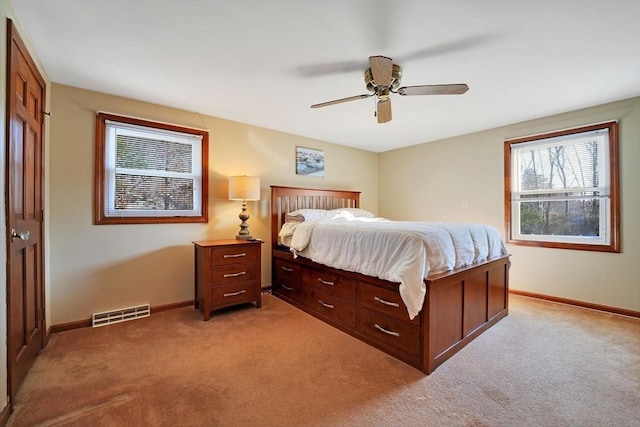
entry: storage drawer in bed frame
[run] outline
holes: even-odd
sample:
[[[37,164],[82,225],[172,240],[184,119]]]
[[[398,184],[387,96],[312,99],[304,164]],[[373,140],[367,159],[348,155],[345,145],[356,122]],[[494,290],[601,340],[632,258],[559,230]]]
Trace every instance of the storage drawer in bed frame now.
[[[294,258],[286,249],[274,249],[272,287],[274,295],[329,324],[429,374],[439,365],[507,314],[508,310],[508,279],[509,257],[504,257],[491,262],[425,280],[427,294],[422,311],[413,319],[409,319],[406,307],[398,291],[398,284],[355,273],[338,270],[317,264],[303,257]]]

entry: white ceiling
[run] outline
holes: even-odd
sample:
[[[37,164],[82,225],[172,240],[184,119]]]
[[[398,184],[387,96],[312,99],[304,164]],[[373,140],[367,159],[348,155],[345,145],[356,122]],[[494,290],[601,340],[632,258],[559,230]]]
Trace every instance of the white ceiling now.
[[[53,82],[151,102],[376,152],[422,143],[640,95],[640,0],[575,1],[563,0],[542,1],[314,0],[9,0],[48,76]],[[392,94],[393,120],[385,124],[376,124],[374,97],[318,109],[308,108],[312,104],[366,93],[363,76],[371,55],[386,55],[403,68],[402,85],[467,83],[471,89],[464,95],[403,97]]]

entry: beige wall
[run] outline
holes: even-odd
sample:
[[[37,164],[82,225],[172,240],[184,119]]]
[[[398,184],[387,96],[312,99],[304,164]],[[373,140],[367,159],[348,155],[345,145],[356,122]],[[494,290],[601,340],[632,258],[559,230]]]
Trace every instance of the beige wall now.
[[[387,152],[379,154],[379,215],[395,219],[437,221],[463,221],[489,223],[505,234],[504,215],[503,143],[505,139],[615,119],[619,120],[620,137],[619,142],[620,154],[622,253],[616,254],[557,249],[537,248],[509,245],[512,256],[510,287],[519,290],[625,309],[640,311],[640,97],[627,100],[476,133]]]
[[[260,176],[263,195],[260,202],[248,202],[250,230],[254,236],[264,239],[262,281],[265,286],[271,284],[269,205],[269,185],[361,190],[362,194],[362,207],[376,212],[378,207],[377,155],[373,153],[179,110],[56,84],[52,87],[52,110],[49,172],[50,198],[50,232],[51,307],[52,325],[90,318],[92,313],[145,303],[155,306],[193,299],[193,240],[233,238],[239,230],[241,203],[227,200],[227,176],[242,174]],[[92,203],[95,111],[104,111],[210,130],[209,169],[210,177],[209,224],[115,225],[92,225]],[[326,166],[324,179],[295,175],[295,149],[297,145],[324,150]]]

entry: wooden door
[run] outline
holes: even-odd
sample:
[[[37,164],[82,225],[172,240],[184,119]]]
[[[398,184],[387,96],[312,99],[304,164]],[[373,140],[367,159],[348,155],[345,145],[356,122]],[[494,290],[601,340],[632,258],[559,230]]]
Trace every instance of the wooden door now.
[[[45,83],[11,21],[8,19],[8,34],[9,40],[7,62],[7,124],[8,134],[6,158],[7,162],[6,202],[7,210],[7,270],[8,386],[8,392],[12,402],[19,387],[44,343],[45,336],[43,274],[43,116],[45,97]]]

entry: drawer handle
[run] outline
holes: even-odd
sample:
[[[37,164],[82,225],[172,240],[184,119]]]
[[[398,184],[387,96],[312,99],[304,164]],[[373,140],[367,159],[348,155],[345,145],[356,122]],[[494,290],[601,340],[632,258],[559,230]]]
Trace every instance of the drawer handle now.
[[[228,297],[235,296],[245,293],[246,293],[246,290],[242,290],[237,292],[227,293],[223,294],[224,297]]]
[[[397,303],[392,302],[384,300],[376,296],[374,298],[375,302],[376,301],[383,304],[394,307],[399,308],[399,304]]]
[[[283,284],[280,286],[286,290],[291,291],[295,290],[294,289]]]
[[[374,324],[374,326],[377,330],[381,332],[395,337],[399,337],[401,335],[397,332],[391,331],[384,328],[377,324]]]
[[[293,269],[282,266],[281,269],[287,272],[293,272]]]
[[[223,255],[223,258],[235,258],[242,257],[246,256],[246,253],[240,253],[236,254],[227,254]]]
[[[335,283],[334,282],[326,281],[320,278],[318,278],[318,282],[319,281],[324,284],[330,286],[335,286]]]
[[[319,303],[323,306],[330,309],[334,309],[335,307],[334,305],[328,304],[322,301],[323,300],[318,300]]]
[[[236,277],[241,276],[246,274],[246,272],[244,271],[236,273],[232,273],[224,274],[223,277],[225,278],[232,277]]]

